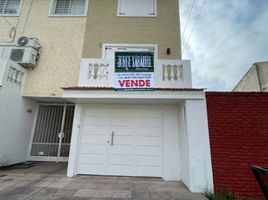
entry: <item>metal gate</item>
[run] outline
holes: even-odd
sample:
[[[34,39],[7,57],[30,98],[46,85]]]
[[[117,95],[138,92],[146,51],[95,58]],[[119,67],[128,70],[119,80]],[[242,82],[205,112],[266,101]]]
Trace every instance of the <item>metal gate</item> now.
[[[73,119],[74,115],[74,105],[61,105],[41,104],[39,107],[38,116],[37,116],[35,128],[29,157],[29,160],[42,161],[67,161],[69,154],[71,136]]]

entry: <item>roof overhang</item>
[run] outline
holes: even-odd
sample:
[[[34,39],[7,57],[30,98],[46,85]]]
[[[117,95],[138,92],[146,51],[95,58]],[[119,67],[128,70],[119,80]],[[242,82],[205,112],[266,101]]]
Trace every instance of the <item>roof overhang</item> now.
[[[158,103],[166,103],[171,104],[181,102],[184,100],[201,100],[205,99],[204,89],[168,89],[156,88],[152,91],[117,91],[113,88],[109,88],[75,87],[69,87],[67,88],[63,88],[64,92],[63,97],[66,101],[76,103],[135,103],[139,104],[141,103],[145,104]]]

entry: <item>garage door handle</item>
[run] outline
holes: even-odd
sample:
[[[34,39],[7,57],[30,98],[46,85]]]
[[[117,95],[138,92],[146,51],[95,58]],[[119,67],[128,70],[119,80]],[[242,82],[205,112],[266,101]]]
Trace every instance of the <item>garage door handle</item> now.
[[[111,139],[111,147],[114,143],[114,132],[112,130]]]

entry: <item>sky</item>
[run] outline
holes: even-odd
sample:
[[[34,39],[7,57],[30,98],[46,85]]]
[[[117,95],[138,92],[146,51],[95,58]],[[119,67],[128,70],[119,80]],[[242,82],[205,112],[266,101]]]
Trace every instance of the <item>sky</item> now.
[[[210,91],[228,91],[233,89],[234,87],[254,63],[262,61],[268,61],[268,0],[180,0],[181,25],[182,43],[182,58],[191,60],[192,70],[193,87],[198,88],[206,88]],[[187,20],[192,6],[192,11],[186,27]],[[203,4],[204,6],[201,14],[200,14]]]

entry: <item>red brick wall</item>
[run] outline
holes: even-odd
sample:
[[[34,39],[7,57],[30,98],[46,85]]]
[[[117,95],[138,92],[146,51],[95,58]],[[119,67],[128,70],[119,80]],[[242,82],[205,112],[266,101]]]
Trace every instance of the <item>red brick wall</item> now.
[[[226,189],[233,192],[237,195],[251,197],[261,197],[263,196],[251,171],[250,170],[250,165],[258,165],[268,167],[268,93],[248,93],[226,92],[206,92],[208,115],[208,119],[212,159],[212,163],[215,189]]]

